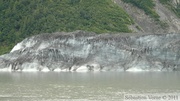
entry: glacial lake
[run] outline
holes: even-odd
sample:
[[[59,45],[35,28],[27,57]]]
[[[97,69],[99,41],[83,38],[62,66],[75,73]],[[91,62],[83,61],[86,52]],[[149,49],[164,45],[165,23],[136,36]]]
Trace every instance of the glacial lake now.
[[[88,72],[84,73],[72,72],[0,72],[0,101],[123,101],[124,97],[124,94],[145,94],[150,93],[148,94],[176,93],[180,94],[180,72]]]

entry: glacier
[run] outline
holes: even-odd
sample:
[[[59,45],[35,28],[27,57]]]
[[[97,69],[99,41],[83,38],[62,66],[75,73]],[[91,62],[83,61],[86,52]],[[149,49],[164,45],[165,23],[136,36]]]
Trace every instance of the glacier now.
[[[78,72],[99,71],[180,71],[180,34],[152,34],[142,35],[108,34],[97,34],[92,32],[78,31],[73,32],[58,32],[50,34],[49,33],[43,34],[38,35],[27,38],[18,44],[12,49],[10,53],[6,54],[0,56],[0,71],[45,71],[74,71]]]

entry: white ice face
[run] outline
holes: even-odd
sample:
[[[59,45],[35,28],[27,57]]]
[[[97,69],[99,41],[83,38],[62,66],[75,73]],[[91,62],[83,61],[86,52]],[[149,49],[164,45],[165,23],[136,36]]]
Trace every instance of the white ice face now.
[[[19,50],[23,50],[23,49],[32,47],[37,43],[39,42],[36,40],[35,41],[35,37],[31,37],[33,38],[27,38],[21,42],[14,46],[14,48],[10,51],[13,52]]]
[[[43,72],[52,71],[76,71],[80,72],[95,71],[113,70],[128,71],[144,71],[179,70],[180,66],[180,42],[180,34],[154,35],[135,36],[127,37],[129,36],[124,37],[115,35],[96,35],[89,33],[84,33],[82,34],[80,30],[79,32],[73,32],[75,33],[66,34],[58,33],[50,35],[41,35],[35,36],[31,38],[28,38],[19,43],[12,49],[11,53],[1,56],[2,59],[0,61],[1,65],[0,68],[9,68],[13,70],[32,71],[45,71]],[[2,70],[8,70],[4,69]]]
[[[12,52],[19,50],[23,48],[22,43],[23,42],[19,43],[15,46],[14,47],[11,51]]]

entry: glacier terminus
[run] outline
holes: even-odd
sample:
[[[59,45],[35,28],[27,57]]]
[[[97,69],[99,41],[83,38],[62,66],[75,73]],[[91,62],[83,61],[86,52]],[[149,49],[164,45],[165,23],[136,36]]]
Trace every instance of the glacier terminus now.
[[[137,35],[127,36],[129,35],[113,34],[97,34],[92,32],[78,31],[73,32],[58,32],[50,34],[42,34],[30,37],[17,44],[11,51],[10,53],[6,54],[0,56],[0,71],[27,71],[31,70],[36,71],[98,71],[180,71],[180,34],[157,34]]]

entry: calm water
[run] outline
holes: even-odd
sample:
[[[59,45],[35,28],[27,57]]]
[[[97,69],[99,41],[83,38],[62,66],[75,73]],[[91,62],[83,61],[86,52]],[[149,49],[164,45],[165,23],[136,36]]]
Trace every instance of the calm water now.
[[[151,93],[180,93],[180,72],[138,72],[134,73],[130,72],[90,72],[86,73],[66,72],[46,72],[48,73],[38,72],[31,73],[25,72],[0,72],[0,101],[123,101],[124,95],[130,93],[134,94]]]

